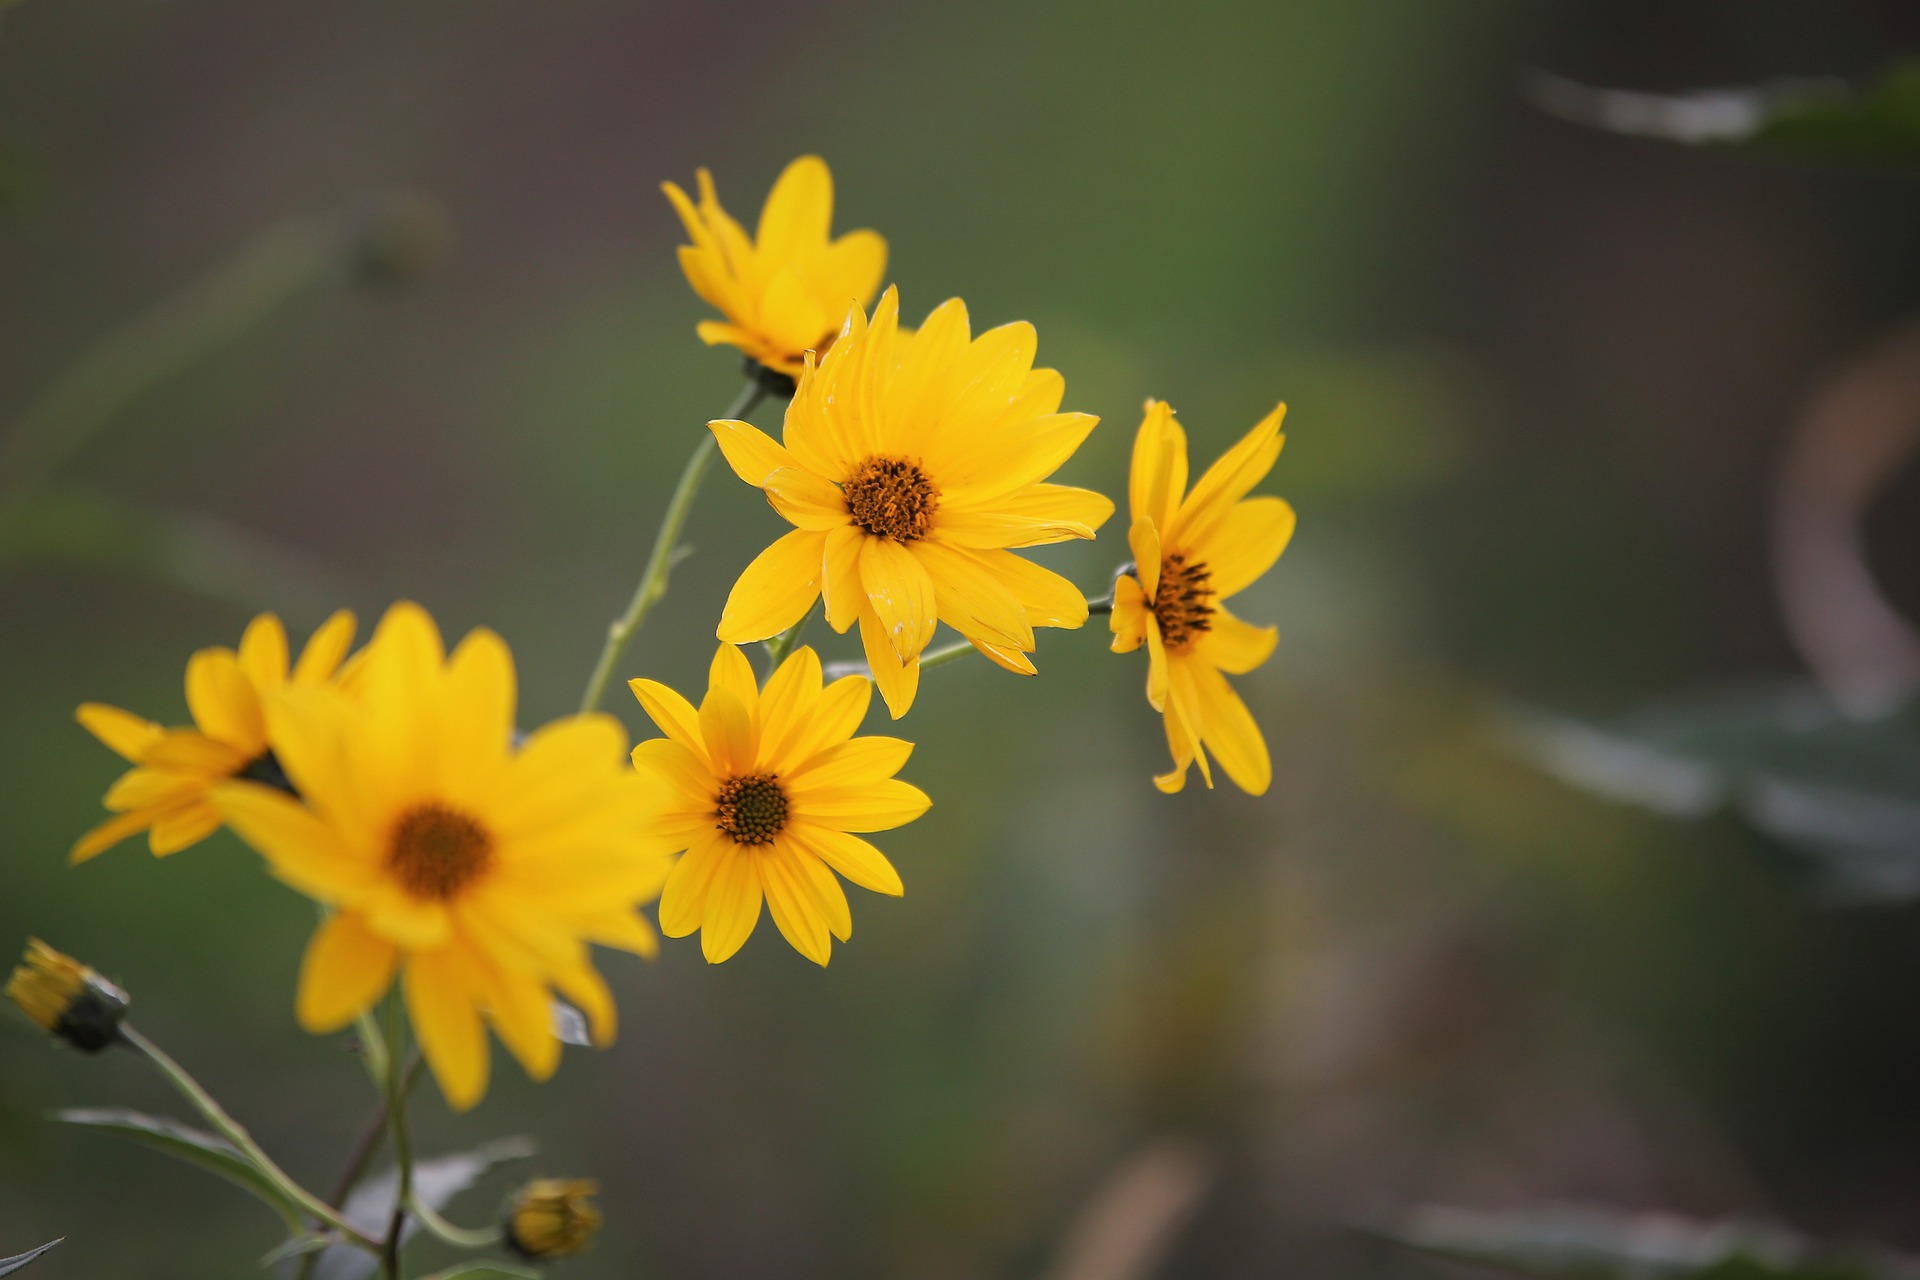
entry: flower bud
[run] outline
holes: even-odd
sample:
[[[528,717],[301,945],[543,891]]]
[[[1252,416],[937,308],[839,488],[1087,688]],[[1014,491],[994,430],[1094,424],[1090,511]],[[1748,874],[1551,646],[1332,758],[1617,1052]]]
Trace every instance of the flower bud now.
[[[130,1002],[127,993],[85,965],[31,938],[21,964],[13,970],[4,993],[43,1029],[84,1052],[96,1053],[113,1044]]]
[[[587,1250],[603,1219],[589,1198],[598,1192],[596,1182],[586,1179],[538,1179],[521,1188],[508,1204],[504,1226],[506,1243],[513,1252],[530,1262],[572,1256]]]

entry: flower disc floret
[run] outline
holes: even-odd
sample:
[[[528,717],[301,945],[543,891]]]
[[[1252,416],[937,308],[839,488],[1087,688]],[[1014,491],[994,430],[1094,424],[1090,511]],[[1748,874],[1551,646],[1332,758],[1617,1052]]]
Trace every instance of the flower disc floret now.
[[[726,779],[715,797],[715,824],[717,829],[736,844],[750,846],[770,845],[787,823],[790,803],[774,775],[764,773]]]

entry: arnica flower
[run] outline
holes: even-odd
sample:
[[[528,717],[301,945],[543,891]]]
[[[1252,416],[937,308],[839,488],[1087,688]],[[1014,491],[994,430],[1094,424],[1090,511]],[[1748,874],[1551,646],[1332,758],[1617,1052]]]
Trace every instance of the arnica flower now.
[[[1250,625],[1227,610],[1223,602],[1262,576],[1286,547],[1296,524],[1292,507],[1277,497],[1244,498],[1274,464],[1285,440],[1279,432],[1286,406],[1280,405],[1209,469],[1187,493],[1188,464],[1184,432],[1167,404],[1149,399],[1133,453],[1130,480],[1132,574],[1117,580],[1112,612],[1113,652],[1130,652],[1145,643],[1149,649],[1148,702],[1163,715],[1175,769],[1154,779],[1161,791],[1179,792],[1193,762],[1211,788],[1209,749],[1233,781],[1249,794],[1263,794],[1272,781],[1269,754],[1257,725],[1223,673],[1245,674],[1267,661],[1277,642],[1277,628]]]
[[[168,729],[112,706],[92,702],[79,707],[76,719],[100,741],[135,765],[108,790],[104,804],[117,815],[84,835],[71,850],[71,861],[84,862],[130,836],[148,830],[151,853],[163,857],[200,842],[220,826],[221,818],[210,797],[213,787],[239,776],[276,784],[285,782],[268,745],[265,704],[285,687],[317,688],[333,679],[354,639],[355,619],[349,611],[335,613],[315,632],[290,672],[288,637],[279,619],[270,613],[257,616],[244,631],[238,652],[222,647],[203,649],[189,659],[185,681],[187,703],[196,727]]]
[[[599,1192],[596,1182],[586,1179],[537,1179],[522,1187],[507,1205],[503,1227],[504,1240],[509,1249],[524,1260],[536,1262],[577,1255],[588,1250],[602,1223],[602,1216],[590,1198]]]
[[[130,1002],[127,993],[88,967],[37,939],[31,939],[20,965],[14,969],[4,991],[7,997],[48,1033],[85,1052],[98,1053],[114,1043]]]
[[[693,291],[725,315],[726,321],[701,321],[696,332],[709,345],[733,345],[762,366],[791,378],[801,373],[803,353],[822,347],[838,331],[850,305],[866,306],[880,286],[887,262],[887,242],[872,230],[858,230],[830,239],[834,185],[827,165],[816,156],[795,159],[780,175],[767,199],[752,241],[719,203],[710,174],[703,168],[697,173],[700,203],[696,206],[676,183],[663,184],[693,243],[679,249],[679,260]]]
[[[509,648],[491,631],[476,629],[447,657],[433,620],[419,606],[401,602],[390,609],[355,667],[353,696],[324,687],[289,691],[268,707],[269,737],[301,800],[257,784],[236,781],[215,790],[223,817],[287,883],[332,908],[307,948],[295,1006],[300,1023],[317,1034],[343,1027],[379,999],[399,972],[406,1007],[422,1050],[451,1105],[466,1110],[483,1096],[490,1068],[483,1018],[535,1079],[546,1079],[559,1063],[550,992],[555,987],[587,1014],[597,1043],[612,1039],[615,1018],[610,995],[588,956],[591,942],[651,955],[658,941],[634,908],[658,894],[673,849],[645,832],[650,813],[646,790],[625,766],[627,736],[616,719],[601,715],[570,716],[536,732],[515,749],[516,676]]]
[[[1033,675],[1034,627],[1081,627],[1088,615],[1085,598],[1069,580],[1017,556],[1014,549],[1091,536],[1114,510],[1110,499],[1088,490],[1046,483],[1099,421],[1091,414],[1058,412],[1065,385],[1057,371],[1032,368],[1037,337],[1031,324],[1012,323],[971,338],[965,305],[955,298],[936,308],[916,334],[899,330],[897,292],[889,288],[869,324],[859,308],[850,313],[843,333],[816,365],[810,356],[785,418],[782,445],[743,421],[710,423],[732,468],[795,527],[749,564],[729,595],[717,635],[740,644],[773,636],[797,623],[824,594],[827,620],[840,633],[858,623],[870,669],[894,718],[908,711],[917,690],[920,656],[939,622],[946,623],[1004,668]]]
[[[685,852],[667,881],[659,906],[662,931],[674,938],[700,931],[704,956],[716,964],[734,955],[756,928],[764,898],[781,933],[802,954],[822,965],[829,963],[830,936],[845,942],[852,932],[849,903],[833,872],[864,888],[896,897],[904,892],[901,878],[886,857],[856,834],[894,829],[919,817],[931,804],[924,792],[892,776],[907,762],[913,744],[890,737],[852,737],[868,709],[872,687],[863,676],[847,676],[824,688],[821,663],[809,647],[791,653],[760,690],[748,660],[733,645],[721,645],[711,665],[709,689],[697,710],[675,691],[651,680],[632,680],[631,689],[666,737],[641,742],[632,753],[635,769],[668,796],[656,827]]]

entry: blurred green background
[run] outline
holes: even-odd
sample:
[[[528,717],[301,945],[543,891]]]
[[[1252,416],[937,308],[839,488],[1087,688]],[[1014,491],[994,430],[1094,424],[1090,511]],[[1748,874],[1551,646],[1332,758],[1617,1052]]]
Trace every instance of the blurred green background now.
[[[731,210],[748,219],[788,158],[818,151],[835,169],[839,226],[882,230],[909,317],[960,293],[980,327],[1024,317],[1098,431],[1062,477],[1118,495],[1142,398],[1169,398],[1209,459],[1284,397],[1291,441],[1265,488],[1296,503],[1300,535],[1239,612],[1283,628],[1277,658],[1241,683],[1276,756],[1271,794],[1154,792],[1166,745],[1142,698],[1144,660],[1107,655],[1104,629],[1043,634],[1035,681],[972,662],[929,673],[906,729],[932,813],[882,841],[909,885],[900,902],[855,893],[855,936],[821,972],[762,927],[737,960],[709,968],[692,941],[604,963],[623,1005],[621,1040],[535,1088],[503,1056],[479,1111],[418,1107],[427,1152],[525,1131],[542,1142],[534,1171],[598,1177],[609,1222],[596,1252],[561,1273],[586,1277],[1112,1277],[1085,1261],[1114,1226],[1191,1202],[1154,1275],[1431,1275],[1354,1228],[1430,1201],[1497,1207],[1561,1200],[1780,1217],[1810,1231],[1920,1247],[1920,913],[1901,905],[1832,909],[1732,821],[1683,825],[1586,797],[1514,760],[1487,731],[1508,701],[1606,717],[1668,692],[1795,676],[1768,575],[1767,487],[1796,416],[1822,382],[1912,313],[1920,290],[1920,192],[1892,175],[1689,151],[1586,133],[1528,108],[1516,86],[1527,67],[1656,90],[1804,73],[1867,76],[1920,38],[1910,3],[1269,0],[1215,4],[340,3],[306,6],[25,0],[0,35],[0,425],[97,337],[290,217],[352,217],[400,191],[437,201],[452,239],[440,266],[404,287],[323,284],[128,407],[59,476],[72,508],[14,522],[0,551],[0,947],[37,933],[131,987],[142,1027],[197,1072],[301,1178],[328,1185],[372,1102],[345,1045],[295,1028],[291,992],[312,909],[228,835],[160,863],[132,844],[75,871],[63,859],[117,768],[70,718],[90,698],[181,721],[184,659],[272,604],[302,633],[329,607],[420,599],[452,634],[484,622],[514,645],[529,724],[570,711],[689,447],[739,384],[732,354],[700,347],[661,182],[709,165]],[[174,1106],[130,1056],[81,1060],[0,1016],[0,1254],[67,1235],[35,1277],[244,1275],[275,1239],[272,1217],[209,1177],[41,1118],[57,1105]],[[696,551],[620,670],[696,687],[727,586],[781,524],[756,492],[716,473],[689,529]],[[1920,477],[1908,470],[1874,511],[1869,547],[1893,600],[1920,615]],[[1124,520],[1047,559],[1094,591],[1125,556]],[[509,1184],[500,1176],[454,1206],[471,1221]]]

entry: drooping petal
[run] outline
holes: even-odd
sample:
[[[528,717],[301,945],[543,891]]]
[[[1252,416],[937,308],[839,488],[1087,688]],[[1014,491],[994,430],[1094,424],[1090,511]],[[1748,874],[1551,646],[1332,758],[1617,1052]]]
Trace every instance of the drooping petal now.
[[[866,597],[859,570],[861,549],[870,536],[858,527],[849,524],[827,531],[824,544],[821,587],[825,602],[825,614],[830,626],[843,635],[858,619]]]
[[[1030,650],[1034,645],[1032,626],[1018,598],[980,555],[929,541],[914,543],[909,552],[924,567],[933,584],[941,620],[969,639],[980,639],[1013,649]],[[1009,553],[1003,553],[1006,560],[1025,563]]]
[[[1216,605],[1210,621],[1210,629],[1199,638],[1197,652],[1205,662],[1231,674],[1244,674],[1262,665],[1273,652],[1278,640],[1278,627],[1257,627],[1235,616],[1223,607]]]
[[[1242,700],[1220,672],[1205,663],[1192,663],[1193,682],[1201,707],[1203,741],[1236,785],[1251,795],[1264,795],[1271,783],[1271,765],[1268,750],[1259,728]]]
[[[1265,574],[1286,548],[1294,531],[1296,519],[1292,506],[1278,497],[1255,497],[1234,504],[1203,544],[1195,546],[1195,554],[1209,566],[1211,587],[1220,599],[1241,591]]]
[[[896,658],[903,663],[917,658],[930,639],[936,622],[936,589],[922,562],[906,547],[888,538],[869,538],[861,549],[860,574],[869,605]]]
[[[830,929],[827,914],[817,899],[812,882],[794,851],[785,842],[778,841],[755,857],[769,909],[779,931],[796,950],[817,964],[826,966],[830,958]]]
[[[343,1028],[374,1003],[391,985],[399,953],[391,943],[370,932],[356,913],[340,912],[328,916],[313,934],[304,955],[296,996],[296,1017],[303,1029],[321,1035]]]
[[[893,719],[898,719],[909,710],[916,696],[920,670],[918,655],[904,663],[895,654],[891,640],[871,606],[861,608],[859,618],[861,639],[874,685],[879,689]]]
[[[404,969],[403,988],[409,1017],[423,1054],[450,1106],[457,1111],[470,1110],[485,1094],[489,1071],[488,1047],[477,1005],[479,994],[470,961],[454,946],[413,955]]]

